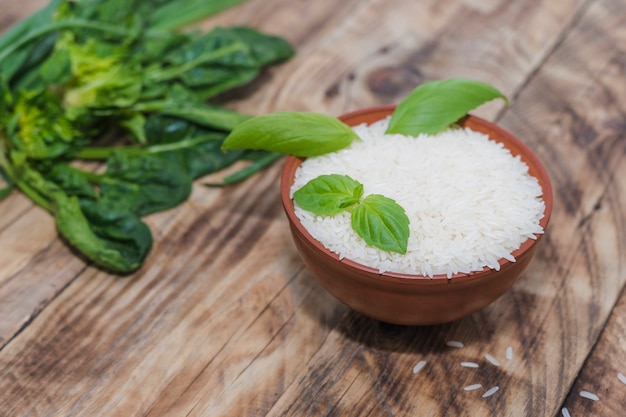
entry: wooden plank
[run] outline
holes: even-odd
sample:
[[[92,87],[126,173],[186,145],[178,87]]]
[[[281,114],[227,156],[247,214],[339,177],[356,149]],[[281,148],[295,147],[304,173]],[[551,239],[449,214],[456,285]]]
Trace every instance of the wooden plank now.
[[[220,16],[226,24],[248,24],[286,37],[298,46],[298,54],[280,70],[281,81],[264,86],[262,92],[256,91],[257,85],[244,89],[229,102],[243,111],[256,115],[276,110],[310,110],[336,115],[371,105],[396,102],[407,95],[418,83],[425,80],[460,76],[487,81],[497,86],[511,96],[559,41],[561,34],[584,4],[584,0],[567,0],[556,5],[550,1],[514,2],[495,0],[486,2],[472,1],[441,1],[433,0],[416,2],[405,0],[382,1],[378,0],[312,3],[301,0],[275,3],[254,1]],[[500,109],[502,104],[497,102],[474,113],[491,119]],[[217,20],[208,20],[207,25],[214,24]],[[259,93],[251,97],[249,91]]]
[[[571,117],[551,131],[577,88],[594,88],[596,80],[571,73],[566,64],[581,58],[570,44],[520,97],[501,122],[533,143],[550,163],[560,201],[549,236],[527,274],[511,293],[484,311],[457,323],[418,329],[382,324],[348,311],[319,288],[297,259],[277,197],[277,166],[245,184],[222,191],[197,186],[188,204],[149,219],[159,238],[145,268],[124,280],[88,268],[70,277],[71,284],[2,349],[0,357],[0,401],[9,415],[257,415],[305,412],[335,415],[401,415],[416,411],[458,415],[543,415],[556,409],[610,310],[610,291],[623,285],[623,277],[614,277],[615,250],[601,251],[619,240],[619,215],[613,211],[624,198],[624,184],[618,181],[621,144],[603,136],[592,147],[608,159],[604,171],[585,176],[581,170],[593,164],[586,151],[574,144],[581,119],[601,133],[606,113],[593,118]],[[337,2],[270,2],[252,1],[237,9],[237,15],[294,38],[300,46],[300,57],[269,73],[268,83],[243,102],[235,96],[229,103],[255,113],[284,108],[302,108],[336,113],[400,96],[404,90],[367,93],[369,74],[380,67],[407,60],[427,79],[457,73],[469,46],[481,51],[472,61],[474,78],[502,80],[504,91],[516,92],[549,51],[582,3],[573,1],[558,8],[544,1],[521,11],[509,2],[432,2],[419,9],[411,1],[341,3],[337,12]],[[598,40],[581,39],[588,50],[624,39],[615,34],[616,16],[585,15]],[[561,325],[570,348],[568,369],[557,369],[552,342]],[[464,392],[461,387],[478,382],[485,388],[500,383],[500,392],[484,401],[478,392]],[[474,360],[481,364],[478,373],[458,366],[461,360]],[[444,346],[449,339],[463,340],[467,347],[456,351]],[[491,366],[483,357],[488,351],[501,360],[501,367]],[[55,252],[44,254],[45,262],[69,260]],[[594,54],[600,63],[612,57],[613,48]],[[410,369],[422,358],[428,366],[415,376]],[[524,22],[510,31],[505,42],[498,42],[516,18]],[[400,46],[384,50],[395,29]],[[375,64],[360,72],[375,51],[382,51]],[[42,272],[23,270],[33,286]],[[564,142],[544,144],[541,140],[548,133]],[[623,104],[616,98],[607,111],[621,112]],[[515,360],[505,362],[504,351],[511,344]],[[590,297],[587,292],[590,280],[601,281]],[[598,179],[606,180],[606,194],[597,190]],[[496,36],[481,25],[490,16],[490,29],[497,28]],[[587,263],[609,267],[605,270],[591,269]],[[584,240],[578,232],[577,224],[584,225]],[[499,66],[487,57],[501,56]],[[518,52],[519,45],[529,48],[525,55]],[[570,323],[558,319],[573,313]],[[237,19],[232,11],[223,22]],[[491,63],[480,70],[481,58]],[[582,59],[582,69],[594,65]],[[573,277],[567,287],[563,278]]]
[[[590,356],[586,361],[582,371],[576,379],[561,409],[566,407],[571,416],[583,415],[606,416],[615,416],[623,414],[626,402],[626,291],[623,291],[618,303],[611,314],[610,318]],[[599,396],[597,401],[580,395],[583,390]],[[557,417],[562,417],[560,409]]]

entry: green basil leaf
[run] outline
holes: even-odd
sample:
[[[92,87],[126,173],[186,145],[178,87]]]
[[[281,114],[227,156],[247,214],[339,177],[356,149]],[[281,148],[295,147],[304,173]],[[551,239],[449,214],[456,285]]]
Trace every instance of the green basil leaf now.
[[[236,126],[223,143],[222,149],[259,149],[303,157],[316,156],[339,150],[347,146],[358,137],[352,129],[337,119],[329,116],[310,112],[278,112],[256,117]]]
[[[296,191],[293,196],[295,202],[304,209],[318,215],[330,215],[342,212],[359,203],[360,198],[363,194],[363,185],[357,181],[346,175],[330,174],[328,175],[322,175],[310,181],[301,188]]]
[[[408,97],[401,101],[393,113],[386,133],[391,134],[395,133],[414,136],[421,134],[432,134],[442,131],[457,121],[471,110],[487,102],[497,98],[503,98],[508,105],[508,99],[504,94],[489,84],[460,78],[424,83],[417,87]]]
[[[393,200],[378,194],[371,194],[364,199],[352,213],[351,218],[352,227],[360,237],[364,239],[366,243],[386,251],[395,252],[402,254],[406,254],[409,234],[409,220],[403,208]]]

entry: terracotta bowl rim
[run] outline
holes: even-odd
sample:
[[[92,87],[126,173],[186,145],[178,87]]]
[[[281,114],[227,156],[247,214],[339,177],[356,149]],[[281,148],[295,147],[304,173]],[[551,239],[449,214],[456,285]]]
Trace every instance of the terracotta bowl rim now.
[[[281,172],[280,185],[281,200],[286,214],[292,226],[297,228],[299,232],[312,244],[325,255],[339,262],[352,269],[357,270],[374,279],[409,285],[441,285],[464,284],[484,278],[492,274],[500,272],[511,267],[514,263],[503,258],[499,260],[500,271],[486,267],[481,270],[468,273],[455,273],[450,278],[445,274],[436,274],[431,277],[419,274],[412,274],[393,272],[380,273],[377,269],[363,265],[346,258],[340,259],[339,255],[327,249],[323,244],[313,237],[301,223],[295,214],[289,190],[293,182],[292,168],[294,173],[297,168],[305,158],[290,155],[286,158]],[[544,216],[540,221],[544,234],[535,234],[536,239],[527,239],[512,254],[516,260],[527,253],[532,253],[531,249],[537,244],[544,235],[550,219],[553,205],[553,193],[551,183],[546,169],[539,159],[531,149],[514,135],[495,124],[477,116],[468,115],[463,118],[484,126],[504,137],[518,148],[528,162],[538,173],[537,177],[543,192],[542,197],[545,203]],[[390,104],[369,107],[346,113],[337,118],[344,121],[371,113],[390,112],[397,106]]]

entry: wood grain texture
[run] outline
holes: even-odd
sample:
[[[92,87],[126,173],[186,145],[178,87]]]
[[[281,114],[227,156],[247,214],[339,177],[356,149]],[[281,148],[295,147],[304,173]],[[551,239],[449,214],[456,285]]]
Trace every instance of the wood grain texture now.
[[[484,106],[477,114],[495,119],[535,149],[550,172],[555,192],[555,207],[549,230],[527,272],[509,293],[484,310],[465,319],[445,325],[413,328],[380,323],[352,312],[325,293],[304,268],[292,244],[278,196],[279,164],[243,184],[221,190],[205,188],[198,181],[187,204],[146,218],[155,236],[155,246],[142,270],[123,279],[84,265],[57,237],[51,217],[16,193],[0,205],[0,415],[15,416],[416,416],[556,416],[564,403],[574,415],[617,415],[626,408],[616,375],[624,349],[624,295],[605,326],[625,282],[626,124],[625,0],[608,0],[551,2],[366,0],[362,1],[251,0],[199,26],[248,24],[291,39],[299,53],[292,61],[267,71],[258,82],[221,98],[229,106],[257,115],[276,110],[313,110],[335,115],[369,105],[397,101],[423,80],[460,75],[492,82],[513,98],[512,107]],[[28,11],[17,0],[0,0],[5,16],[0,29]],[[602,401],[592,404],[576,396],[581,388],[597,392]],[[462,350],[445,346],[450,339],[464,342]],[[490,398],[481,395],[493,385],[501,389]],[[411,369],[422,359],[427,365],[416,375]],[[478,369],[461,367],[463,360],[479,363]],[[484,358],[487,352],[500,361],[497,367]],[[464,392],[463,387],[479,383],[480,390]],[[512,347],[513,359],[506,359],[506,348]]]
[[[562,407],[567,408],[571,415],[584,415],[617,416],[624,413],[626,393],[626,383],[618,375],[626,375],[626,292],[623,291],[618,303],[613,310],[610,318],[591,354],[586,361],[582,371],[577,377]],[[581,390],[596,394],[600,400],[595,401],[581,396]]]

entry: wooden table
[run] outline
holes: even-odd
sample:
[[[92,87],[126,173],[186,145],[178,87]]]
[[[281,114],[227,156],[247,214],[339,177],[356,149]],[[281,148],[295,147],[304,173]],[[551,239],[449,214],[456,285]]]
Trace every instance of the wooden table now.
[[[474,113],[496,121],[526,142],[541,157],[553,181],[555,204],[551,223],[528,270],[506,295],[479,313],[457,322],[431,327],[405,327],[380,323],[351,311],[327,294],[304,268],[292,244],[277,192],[280,163],[243,184],[219,190],[196,185],[189,201],[178,208],[146,218],[157,242],[144,267],[126,279],[107,274],[77,259],[58,237],[51,217],[16,191],[0,203],[0,416],[560,416],[563,406],[574,416],[626,416],[626,386],[617,376],[626,373],[626,80],[626,0],[540,0],[529,2],[501,0],[252,0],[205,22],[201,26],[245,24],[286,37],[297,47],[298,55],[286,64],[272,68],[259,81],[225,101],[227,106],[257,115],[279,110],[309,110],[334,115],[372,105],[400,101],[421,81],[459,76],[488,81],[511,97],[510,108],[494,102]],[[45,0],[0,0],[0,30],[44,4]],[[597,394],[598,402],[579,396],[580,390]],[[500,390],[486,399],[481,395],[495,385]],[[446,346],[450,339],[464,343],[461,349]],[[476,362],[480,368],[462,368],[462,361]],[[470,384],[482,384],[476,392],[463,389]],[[484,355],[491,354],[501,365],[492,365]],[[426,361],[422,371],[412,372],[418,362]]]

